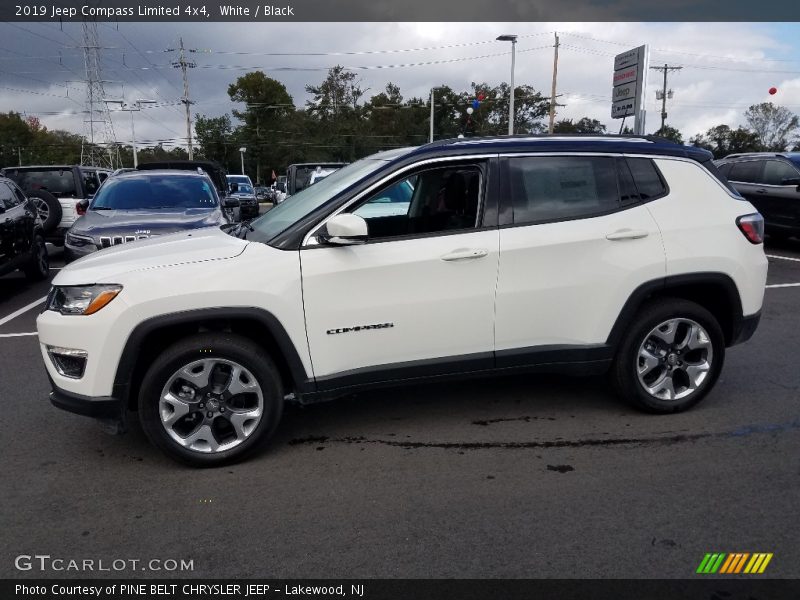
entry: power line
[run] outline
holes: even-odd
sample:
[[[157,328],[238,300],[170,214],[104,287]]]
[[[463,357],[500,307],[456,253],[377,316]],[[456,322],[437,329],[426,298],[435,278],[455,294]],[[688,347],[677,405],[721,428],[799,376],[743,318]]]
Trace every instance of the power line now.
[[[185,107],[188,153],[189,160],[193,159],[192,127],[191,118],[191,101],[189,92],[188,73],[188,69],[197,67],[197,64],[186,59],[186,49],[184,45],[182,37],[180,37],[180,44],[178,49],[167,49],[166,52],[172,52],[179,51],[179,59],[173,62],[171,66],[181,69],[183,78],[183,85],[184,91],[182,101]],[[194,49],[187,49],[191,52],[197,51]]]

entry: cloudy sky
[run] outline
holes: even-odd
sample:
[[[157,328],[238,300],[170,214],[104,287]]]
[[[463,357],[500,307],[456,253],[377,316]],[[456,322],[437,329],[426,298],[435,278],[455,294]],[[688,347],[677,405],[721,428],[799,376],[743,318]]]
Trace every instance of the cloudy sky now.
[[[235,23],[100,23],[99,28],[107,97],[150,98],[159,103],[136,114],[137,140],[182,142],[185,135],[180,71],[169,66],[175,53],[164,52],[182,36],[187,47],[205,50],[191,55],[198,66],[189,73],[193,112],[213,116],[229,112],[233,106],[226,93],[228,84],[247,71],[258,69],[283,82],[299,107],[306,102],[305,84],[323,80],[327,68],[339,63],[357,72],[368,95],[381,91],[389,81],[399,85],[404,96],[427,96],[432,86],[446,84],[460,91],[474,81],[495,84],[508,79],[510,68],[509,43],[493,41],[500,33],[516,33],[519,37],[515,82],[530,85],[549,96],[552,72],[554,30],[559,32],[561,43],[558,72],[559,118],[596,117],[616,133],[620,123],[609,118],[613,55],[646,42],[651,47],[651,64],[684,66],[670,75],[669,86],[675,93],[668,106],[668,123],[682,131],[685,139],[718,123],[741,124],[743,111],[751,104],[771,100],[800,114],[800,24],[692,23],[330,23],[257,24]],[[0,113],[12,110],[38,116],[46,126],[81,133],[84,95],[80,23],[0,23]],[[651,71],[647,94],[648,132],[658,128],[660,105],[654,91],[661,85],[660,74]],[[130,123],[127,112],[113,114],[117,140],[130,141]],[[773,85],[779,92],[772,97],[767,92]]]

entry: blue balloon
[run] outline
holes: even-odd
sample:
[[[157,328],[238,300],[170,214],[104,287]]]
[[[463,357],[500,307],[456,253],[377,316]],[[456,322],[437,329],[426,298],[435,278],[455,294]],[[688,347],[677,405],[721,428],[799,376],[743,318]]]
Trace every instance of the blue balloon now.
[[[472,107],[477,110],[479,108],[480,104],[479,100],[475,99],[472,102]]]

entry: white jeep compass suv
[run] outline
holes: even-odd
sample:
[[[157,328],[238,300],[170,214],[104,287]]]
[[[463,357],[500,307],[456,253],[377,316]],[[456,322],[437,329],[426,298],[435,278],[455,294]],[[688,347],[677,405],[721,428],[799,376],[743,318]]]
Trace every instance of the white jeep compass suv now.
[[[238,458],[265,442],[277,427],[285,399],[308,402],[340,396],[365,387],[454,377],[543,370],[586,374],[609,372],[611,384],[622,397],[648,412],[669,413],[690,408],[711,390],[722,368],[726,347],[750,338],[758,324],[767,272],[761,216],[718,175],[708,152],[647,137],[544,136],[454,140],[377,154],[341,169],[250,223],[196,230],[103,250],[69,265],[56,276],[44,312],[37,318],[39,337],[55,406],[118,424],[120,432],[135,411],[149,439],[170,456],[194,465],[215,465]],[[374,211],[371,202],[384,202],[394,185],[412,190],[406,211]]]

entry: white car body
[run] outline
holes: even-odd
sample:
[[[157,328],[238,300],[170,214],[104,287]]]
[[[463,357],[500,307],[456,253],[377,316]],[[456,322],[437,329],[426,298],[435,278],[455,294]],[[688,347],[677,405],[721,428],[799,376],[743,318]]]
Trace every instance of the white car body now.
[[[346,388],[351,375],[424,364],[432,371],[444,357],[463,357],[462,368],[469,370],[491,359],[511,367],[521,351],[589,353],[609,343],[622,312],[643,284],[675,277],[701,277],[708,272],[730,280],[741,301],[741,318],[757,320],[763,299],[768,264],[761,245],[749,242],[735,224],[741,216],[756,212],[696,161],[678,156],[642,155],[653,160],[670,186],[663,197],[598,216],[519,226],[487,228],[345,246],[323,244],[325,223],[345,208],[391,181],[391,173],[358,193],[308,231],[299,249],[284,249],[236,238],[217,229],[196,230],[110,249],[71,264],[56,275],[53,286],[78,286],[93,283],[119,284],[123,288],[116,299],[92,316],[71,316],[47,309],[37,319],[42,355],[54,388],[87,399],[114,397],[122,357],[139,326],[155,319],[216,307],[266,310],[278,323],[299,359],[296,394],[312,397],[330,381]],[[60,374],[47,352],[50,347],[76,348],[88,354],[84,376],[77,379]],[[398,167],[395,172],[417,168],[417,164],[447,164],[452,158],[422,158],[418,162]],[[408,213],[408,206],[391,206],[396,212],[376,213],[383,218]],[[340,389],[331,382],[328,396]]]

